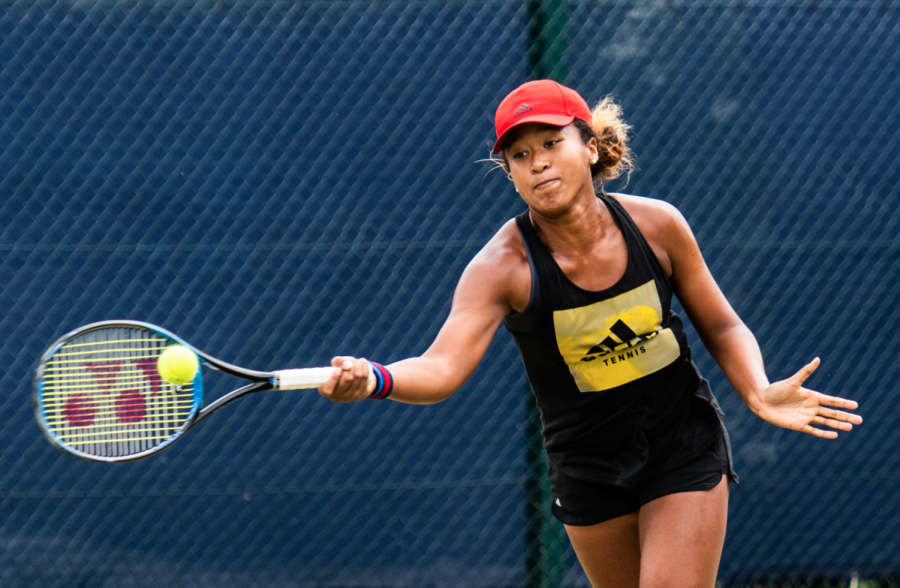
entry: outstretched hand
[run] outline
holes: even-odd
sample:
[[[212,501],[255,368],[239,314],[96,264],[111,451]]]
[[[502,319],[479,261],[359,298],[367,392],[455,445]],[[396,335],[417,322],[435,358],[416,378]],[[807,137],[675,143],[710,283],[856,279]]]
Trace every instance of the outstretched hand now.
[[[836,431],[819,429],[812,425],[817,425],[845,431],[851,430],[853,426],[862,424],[862,416],[827,407],[832,407],[853,410],[859,406],[855,401],[826,395],[803,387],[803,383],[816,369],[821,361],[816,358],[790,378],[770,384],[759,397],[759,404],[755,412],[763,419],[778,426],[810,434],[821,438],[834,439],[839,435]]]

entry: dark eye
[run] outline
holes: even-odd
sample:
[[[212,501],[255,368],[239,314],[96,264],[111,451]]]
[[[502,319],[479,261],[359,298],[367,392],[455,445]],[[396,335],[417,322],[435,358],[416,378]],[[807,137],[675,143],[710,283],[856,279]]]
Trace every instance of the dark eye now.
[[[549,148],[562,141],[559,139],[556,140],[552,140],[545,143],[545,147],[547,147]]]
[[[526,152],[522,151],[521,151],[513,154],[512,157],[514,159],[519,159],[523,157],[524,157]]]

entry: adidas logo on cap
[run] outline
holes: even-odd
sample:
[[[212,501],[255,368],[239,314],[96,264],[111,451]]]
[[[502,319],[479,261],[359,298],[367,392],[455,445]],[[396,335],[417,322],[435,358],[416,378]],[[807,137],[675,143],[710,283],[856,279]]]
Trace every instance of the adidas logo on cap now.
[[[527,103],[522,103],[519,107],[515,112],[513,118],[516,118],[525,112],[533,110]]]

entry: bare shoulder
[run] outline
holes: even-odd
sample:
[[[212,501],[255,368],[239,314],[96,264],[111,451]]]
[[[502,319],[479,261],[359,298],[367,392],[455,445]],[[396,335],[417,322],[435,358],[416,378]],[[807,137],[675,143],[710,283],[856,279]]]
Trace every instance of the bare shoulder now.
[[[662,200],[639,196],[616,193],[610,195],[621,203],[646,237],[652,234],[664,236],[660,233],[666,233],[670,231],[679,231],[688,227],[685,218],[675,206]]]
[[[457,296],[471,292],[476,292],[481,296],[487,296],[516,310],[521,310],[527,306],[531,280],[526,251],[518,228],[514,219],[506,222],[481,250],[475,255],[466,268],[460,281]],[[524,304],[521,303],[524,294]]]
[[[520,233],[514,219],[510,219],[502,226],[475,257],[473,261],[490,264],[510,261],[517,259],[527,263],[527,257]]]
[[[671,277],[676,260],[686,254],[693,255],[696,248],[696,241],[686,220],[676,207],[666,201],[644,197],[616,193],[612,195],[627,211],[653,250],[666,273]]]

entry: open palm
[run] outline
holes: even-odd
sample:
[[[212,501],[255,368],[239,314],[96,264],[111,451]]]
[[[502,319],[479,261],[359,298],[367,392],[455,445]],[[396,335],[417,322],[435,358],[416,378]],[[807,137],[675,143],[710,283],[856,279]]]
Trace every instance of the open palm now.
[[[832,407],[853,410],[859,405],[854,401],[825,395],[801,386],[821,362],[818,357],[788,379],[773,383],[762,393],[757,413],[760,417],[774,425],[810,434],[822,438],[835,439],[839,434],[835,431],[819,429],[812,425],[817,425],[845,431],[851,430],[853,425],[862,424],[862,416],[827,407]]]

